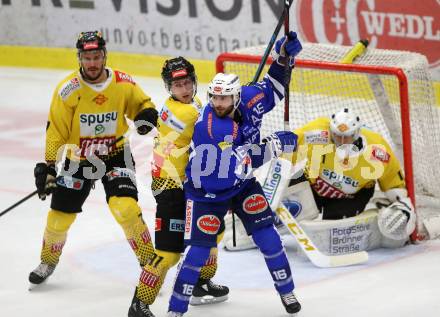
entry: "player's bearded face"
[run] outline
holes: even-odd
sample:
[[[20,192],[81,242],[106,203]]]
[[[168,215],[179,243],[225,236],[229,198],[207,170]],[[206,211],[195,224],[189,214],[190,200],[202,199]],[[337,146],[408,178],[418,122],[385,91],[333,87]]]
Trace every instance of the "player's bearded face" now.
[[[234,107],[233,106],[233,96],[231,95],[223,96],[225,95],[212,95],[211,99],[211,103],[217,116],[220,117],[225,117],[231,113]]]
[[[83,71],[83,75],[85,75],[86,79],[92,82],[97,81],[104,72],[105,62],[105,55],[104,51],[100,50],[81,52],[80,57],[80,61],[81,67]]]
[[[187,78],[180,79],[178,80],[172,81],[170,89],[171,91],[172,96],[179,101],[183,103],[189,104],[192,100],[194,95],[194,89],[195,89],[193,80],[191,78],[187,77]]]

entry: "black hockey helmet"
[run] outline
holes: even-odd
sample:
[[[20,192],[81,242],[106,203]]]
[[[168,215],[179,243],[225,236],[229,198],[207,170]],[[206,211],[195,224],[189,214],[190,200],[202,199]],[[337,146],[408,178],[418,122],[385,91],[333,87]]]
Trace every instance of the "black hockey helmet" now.
[[[183,57],[179,56],[180,57],[173,58],[165,61],[162,71],[161,75],[164,82],[169,91],[171,86],[172,81],[173,81],[189,77],[194,83],[196,86],[196,78],[194,66],[187,60]]]
[[[80,33],[76,43],[76,48],[78,49],[78,53],[85,51],[96,50],[102,50],[106,53],[106,49],[105,47],[106,43],[103,37],[101,32],[97,31],[88,31],[86,32],[82,32]]]

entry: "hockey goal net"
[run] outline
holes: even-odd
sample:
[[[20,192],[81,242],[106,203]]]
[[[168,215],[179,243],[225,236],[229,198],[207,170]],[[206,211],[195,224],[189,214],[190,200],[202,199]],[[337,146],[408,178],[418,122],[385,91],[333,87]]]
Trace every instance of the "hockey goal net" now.
[[[365,126],[382,134],[393,148],[403,165],[409,194],[416,203],[418,222],[416,232],[412,235],[413,241],[428,238],[425,226],[438,223],[440,218],[440,169],[438,163],[440,156],[440,110],[435,104],[434,93],[426,59],[423,55],[408,52],[374,49],[369,49],[352,64],[337,63],[351,50],[351,47],[306,43],[297,59],[290,86],[289,124],[292,130],[318,117],[329,116],[343,107],[348,107],[358,113]],[[238,75],[243,83],[251,82],[266,47],[252,47],[219,55],[216,62],[217,72],[234,73]],[[284,128],[284,109],[280,104],[263,119],[262,136]],[[272,62],[269,57],[268,64]]]

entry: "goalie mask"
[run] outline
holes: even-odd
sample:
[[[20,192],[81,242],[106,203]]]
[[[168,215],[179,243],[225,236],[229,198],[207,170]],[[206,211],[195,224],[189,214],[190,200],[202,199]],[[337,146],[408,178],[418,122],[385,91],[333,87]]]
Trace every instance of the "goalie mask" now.
[[[213,95],[220,96],[232,96],[232,104],[233,106],[231,110],[235,110],[238,106],[240,101],[241,93],[241,86],[240,81],[238,76],[234,74],[217,73],[211,82],[208,87],[208,99],[212,105],[211,99]]]
[[[162,69],[161,76],[164,82],[166,88],[168,92],[172,95],[171,88],[173,81],[189,78],[192,80],[194,86],[193,93],[193,98],[196,94],[197,90],[197,78],[195,72],[194,66],[187,60],[180,56],[179,57],[167,60],[166,60],[164,65]]]
[[[345,144],[353,144],[359,138],[359,134],[361,126],[361,122],[359,117],[351,112],[348,108],[344,108],[331,116],[330,125],[330,130],[332,139],[334,143],[338,146]]]

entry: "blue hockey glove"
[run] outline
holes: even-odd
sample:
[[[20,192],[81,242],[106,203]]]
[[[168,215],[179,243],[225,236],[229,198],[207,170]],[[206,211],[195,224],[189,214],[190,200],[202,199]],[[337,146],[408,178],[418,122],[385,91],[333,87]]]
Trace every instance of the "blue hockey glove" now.
[[[283,153],[290,153],[296,150],[297,140],[297,135],[292,132],[286,131],[277,131],[263,139],[262,142],[268,145],[273,157],[279,157]]]
[[[284,36],[275,43],[275,47],[273,57],[279,64],[283,65],[286,58],[286,52],[289,58],[289,66],[293,67],[294,63],[294,59],[297,54],[302,50],[302,46],[298,38],[296,33],[290,30],[288,37]]]

